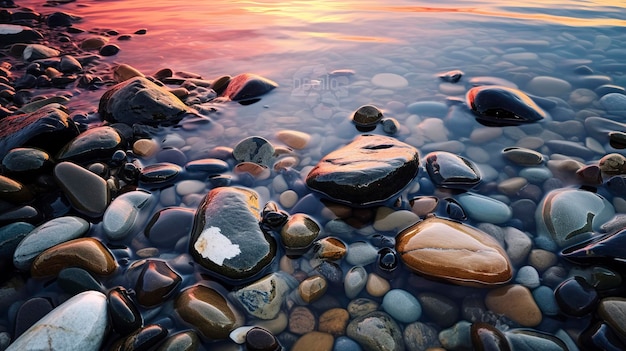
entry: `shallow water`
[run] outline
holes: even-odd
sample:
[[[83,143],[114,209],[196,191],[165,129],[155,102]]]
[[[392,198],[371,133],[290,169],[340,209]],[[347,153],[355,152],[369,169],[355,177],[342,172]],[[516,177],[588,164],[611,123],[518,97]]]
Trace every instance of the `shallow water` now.
[[[422,156],[432,151],[449,151],[475,161],[483,175],[483,183],[473,191],[499,200],[508,205],[530,197],[536,204],[552,185],[541,182],[534,186],[540,194],[508,194],[498,189],[498,184],[519,175],[521,168],[505,162],[500,152],[507,147],[523,145],[537,150],[548,160],[574,159],[585,164],[596,164],[603,155],[617,151],[605,139],[596,140],[582,125],[587,116],[609,117],[624,123],[625,113],[609,114],[597,99],[582,103],[571,96],[576,88],[597,88],[574,69],[586,65],[601,82],[626,87],[626,66],[623,62],[626,40],[626,5],[621,1],[526,1],[516,4],[506,1],[441,1],[434,5],[424,1],[311,1],[289,2],[218,1],[189,3],[185,1],[78,1],[55,8],[39,7],[37,2],[19,2],[45,14],[59,9],[83,17],[76,27],[97,31],[113,29],[124,35],[146,27],[147,35],[134,35],[130,41],[116,42],[122,49],[118,55],[101,60],[107,65],[126,63],[149,75],[161,68],[196,73],[209,80],[225,75],[253,72],[276,81],[280,86],[253,105],[204,103],[201,107],[218,109],[217,113],[204,113],[213,120],[208,126],[182,122],[182,128],[161,128],[153,138],[165,145],[181,136],[182,144],[177,146],[191,160],[201,158],[217,146],[233,147],[247,136],[261,136],[280,146],[276,132],[285,129],[307,132],[312,138],[308,147],[294,152],[298,162],[289,181],[298,189],[299,199],[309,194],[300,181],[322,157],[360,135],[348,118],[361,105],[372,104],[381,108],[386,116],[397,119],[401,126],[396,138],[418,148]],[[505,80],[523,90],[556,102],[560,109],[544,122],[522,127],[483,127],[466,111],[454,108],[473,84]],[[416,294],[425,291],[452,297],[460,307],[465,296],[472,294],[481,297],[489,290],[456,287],[424,280],[402,268],[390,281],[393,288],[403,288]],[[285,176],[275,172],[266,180],[233,175],[233,185],[247,185],[261,193],[262,203],[271,200],[279,202]],[[536,328],[551,333],[564,329],[574,340],[589,323],[590,316],[580,319],[560,315],[548,317]],[[401,208],[417,196],[438,196],[442,201],[456,194],[429,188],[424,169],[401,195]],[[201,191],[187,196],[175,196],[172,188],[159,192],[160,201],[154,211],[173,205],[194,209],[211,184]],[[95,110],[102,91],[77,92],[68,105],[69,109],[89,112]],[[143,311],[146,324],[162,322],[173,332],[185,328],[168,319],[171,304],[161,308]],[[289,213],[306,212],[326,227],[330,220],[317,206],[311,206],[310,198],[286,209]],[[134,240],[128,240],[129,250],[115,248],[114,253],[131,261],[138,259],[137,251],[151,245],[139,232]],[[551,90],[530,85],[532,77],[548,76],[569,82],[570,88]],[[375,231],[370,224],[340,236],[347,243],[368,240]],[[558,138],[584,145],[589,152],[581,155],[578,149],[550,147],[545,143]],[[536,237],[536,227],[525,218],[513,218],[501,227],[514,226]],[[626,212],[626,201],[599,186],[597,190],[613,204],[617,213]],[[404,77],[409,85],[391,83],[377,84],[371,78],[384,72]],[[175,247],[159,248],[159,258],[172,259],[185,252],[184,238]],[[460,82],[453,84],[438,79],[439,73],[457,69],[465,73]],[[326,293],[337,300],[326,303],[345,307],[349,301],[339,286]],[[488,314],[483,319],[505,330],[517,327],[516,323]],[[471,122],[446,126],[440,121],[453,112]],[[194,284],[201,269],[185,270],[182,288]],[[502,133],[485,139],[475,136],[486,128],[502,129]],[[407,111],[407,106],[417,102],[427,103],[418,114]],[[558,177],[565,188],[581,186],[566,176]],[[27,294],[36,296],[42,284],[30,281]],[[329,73],[340,69],[354,70],[354,76],[340,77]],[[557,264],[572,275],[579,269],[561,261]],[[103,283],[108,287],[125,283],[122,276]],[[303,258],[298,263],[305,272],[312,263]],[[445,217],[451,215],[440,205],[436,214]],[[140,159],[143,166],[156,162],[154,158]],[[97,224],[90,235],[102,237]],[[473,226],[481,223],[471,217],[465,222]],[[323,303],[314,310],[320,315],[325,308]],[[280,339],[287,345],[293,334]],[[278,256],[271,269],[279,270]],[[343,261],[344,274],[352,267]],[[380,126],[373,133],[384,134]],[[539,240],[532,248],[542,248]],[[419,321],[432,322],[427,316]]]

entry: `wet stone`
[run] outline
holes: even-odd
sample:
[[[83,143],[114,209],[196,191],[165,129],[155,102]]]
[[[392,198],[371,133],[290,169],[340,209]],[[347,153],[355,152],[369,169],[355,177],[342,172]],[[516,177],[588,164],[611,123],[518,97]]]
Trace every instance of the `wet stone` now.
[[[619,93],[608,93],[600,98],[599,102],[609,113],[614,114],[622,114],[626,109],[626,95]]]
[[[145,235],[150,241],[154,245],[162,247],[171,247],[182,237],[189,235],[193,224],[193,220],[195,213],[193,210],[180,207],[170,207],[157,211],[149,221],[144,230]]]
[[[47,249],[36,257],[32,263],[30,271],[33,277],[37,277],[56,276],[62,269],[74,266],[82,268],[93,274],[101,276],[108,276],[115,272],[118,266],[112,254],[99,240],[92,238],[80,238],[65,242]]]
[[[468,321],[461,320],[450,328],[440,331],[438,337],[441,344],[445,349],[452,350],[463,350],[471,348],[471,335],[470,331],[471,325]]]
[[[427,292],[418,295],[417,297],[425,315],[443,328],[449,327],[459,320],[460,310],[455,301],[443,295]]]
[[[2,200],[17,204],[29,202],[34,197],[31,191],[21,183],[10,178],[5,176],[0,175],[0,200]]]
[[[567,351],[569,349],[563,341],[552,335],[534,330],[518,329],[520,330],[512,330],[505,333],[512,350],[521,351],[541,350],[550,351]]]
[[[473,162],[461,156],[455,155],[451,153],[441,151],[439,152],[432,152],[425,156],[426,162],[426,168],[431,179],[437,186],[446,188],[461,189],[469,189],[481,182],[481,176],[479,170]]]
[[[312,331],[304,335],[298,339],[295,343],[292,348],[294,350],[300,350],[323,351],[331,351],[333,346],[334,340],[333,336],[329,334],[316,331]]]
[[[183,331],[170,336],[155,350],[158,351],[194,351],[198,349],[201,343],[201,342],[197,334],[193,331]]]
[[[502,154],[505,158],[514,163],[523,166],[535,166],[539,165],[543,163],[543,155],[536,151],[530,149],[519,147],[511,147],[505,148],[502,152]]]
[[[555,289],[554,294],[559,307],[563,313],[571,316],[580,317],[588,314],[594,310],[599,300],[599,296],[596,290],[584,278],[577,276],[566,280],[565,280]]]
[[[174,305],[174,309],[179,318],[196,329],[204,338],[211,340],[228,338],[230,332],[243,325],[244,319],[240,312],[220,293],[213,288],[201,285],[196,285],[182,291],[175,300]]]
[[[120,335],[126,335],[140,328],[143,324],[143,319],[137,307],[129,295],[129,292],[124,288],[120,286],[112,289],[107,293],[107,306],[113,330]]]
[[[40,44],[28,44],[24,49],[22,56],[25,61],[32,61],[54,57],[60,56],[60,51],[50,47]]]
[[[567,189],[554,190],[546,195],[537,208],[535,216],[538,234],[550,238],[560,247],[564,247],[579,243],[589,238],[591,232],[599,230],[601,225],[614,216],[615,212],[613,206],[600,195],[585,190]]]
[[[280,235],[282,243],[289,254],[295,254],[305,252],[317,238],[320,233],[320,227],[312,218],[307,215],[301,213],[297,213],[289,217],[289,218],[282,228]]]
[[[489,291],[485,298],[485,303],[488,308],[495,313],[503,315],[515,322],[526,327],[533,327],[539,325],[542,319],[542,315],[541,311],[536,304],[529,289],[521,285],[508,285]],[[513,305],[511,301],[517,302]]]
[[[422,311],[422,307],[417,299],[412,294],[405,290],[399,289],[393,289],[388,292],[385,295],[382,302],[382,308],[392,317],[397,321],[404,323],[411,323],[416,321],[421,317]]]
[[[612,328],[605,323],[596,323],[583,332],[579,338],[579,342],[587,349],[619,351],[625,349],[626,346],[611,329]]]
[[[79,130],[67,113],[51,106],[46,106],[34,112],[26,114],[20,114],[0,119],[0,158],[2,158],[12,149],[16,147],[36,147],[46,151],[50,154],[54,154],[64,145],[79,134]]]
[[[305,334],[314,330],[316,326],[316,319],[311,310],[306,307],[302,306],[296,306],[290,311],[289,315],[289,319],[288,330],[292,333],[296,334],[301,335]]]
[[[176,164],[162,162],[164,163],[155,163],[142,168],[139,175],[139,181],[141,185],[151,189],[160,188],[164,188],[172,184],[177,178],[182,171],[182,167]]]
[[[362,346],[364,350],[371,351],[403,351],[405,348],[402,331],[396,322],[385,312],[376,311],[353,319],[348,325],[347,330],[347,336],[355,340]]]
[[[31,350],[41,349],[41,345],[48,345],[50,349],[59,350],[68,350],[72,349],[89,351],[90,350],[96,351],[100,349],[105,337],[108,323],[107,315],[106,298],[104,294],[94,291],[87,291],[69,299],[46,315],[27,330],[8,347],[6,351]]]
[[[243,101],[255,99],[265,94],[278,87],[277,83],[269,79],[250,73],[243,73],[231,78],[228,85],[220,96],[223,96],[233,101]]]
[[[457,195],[456,199],[470,219],[480,222],[484,222],[498,224],[505,223],[512,218],[512,210],[508,205],[491,197],[469,192]]]
[[[233,157],[239,162],[250,162],[269,167],[271,164],[274,156],[275,150],[271,143],[262,137],[253,136],[242,140],[233,148]]]
[[[102,95],[99,105],[98,111],[102,119],[111,122],[119,122],[131,125],[136,123],[152,125],[169,125],[174,124],[181,120],[187,111],[187,107],[176,97],[163,88],[143,77],[135,77],[114,86]]]
[[[77,267],[69,267],[61,270],[57,277],[57,284],[66,292],[73,295],[86,291],[92,290],[95,291],[105,292],[105,289],[100,282],[85,270]]]
[[[377,107],[370,105],[365,105],[360,107],[353,113],[352,118],[353,123],[357,126],[357,129],[365,131],[370,131],[374,129],[376,125],[380,122],[383,117],[382,113]]]
[[[604,156],[599,160],[598,165],[603,173],[610,175],[618,175],[626,173],[626,157],[620,154],[616,153],[612,153]]]
[[[311,303],[321,298],[325,293],[328,287],[328,284],[324,277],[319,275],[315,275],[307,278],[300,283],[298,287],[298,293],[300,298],[306,303]]]
[[[373,135],[361,135],[349,144],[325,156],[307,175],[306,180],[308,187],[325,195],[338,202],[359,205],[371,205],[384,202],[402,190],[417,175],[419,163],[419,155],[416,149],[393,138]]]
[[[35,227],[35,226],[29,223],[23,222],[14,222],[0,227],[0,261],[13,256],[16,249],[21,242]]]
[[[489,235],[475,228],[448,220],[433,217],[417,223],[399,233],[396,239],[396,249],[404,263],[414,272],[430,277],[443,279],[461,285],[483,286],[503,283],[509,281],[512,277],[512,268],[504,249]]]
[[[255,317],[265,320],[274,319],[279,313],[282,305],[290,291],[297,286],[297,281],[292,277],[280,272],[278,273],[273,273],[262,278],[261,279],[231,293],[234,300],[238,301],[248,313]]]
[[[176,273],[166,262],[157,260],[148,260],[144,263],[135,287],[137,299],[140,305],[150,308],[158,305],[164,302],[174,293],[182,281],[181,276]]]
[[[93,173],[71,162],[61,162],[56,165],[53,172],[54,177],[74,208],[78,211],[90,217],[98,217],[104,214],[110,201],[110,191],[105,180]]]
[[[317,257],[322,259],[337,260],[341,259],[345,256],[347,251],[345,243],[338,238],[334,237],[325,237],[314,242],[314,249],[316,253]]]
[[[0,24],[0,43],[5,44],[20,43],[24,43],[35,42],[43,39],[43,35],[38,31],[29,27],[25,26],[10,24]]]
[[[479,323],[473,323],[470,330],[471,335],[472,345],[476,350],[485,351],[490,350],[509,351],[511,349],[505,336],[502,332],[490,324],[478,322]]]
[[[328,333],[334,336],[339,336],[345,334],[346,328],[350,318],[348,311],[342,308],[333,308],[326,311],[320,315],[319,320],[319,324],[318,331]]]
[[[253,278],[270,264],[274,258],[276,250],[276,243],[274,239],[262,231],[259,226],[260,216],[259,195],[255,192],[245,188],[223,187],[211,190],[203,199],[197,210],[191,236],[189,249],[195,261],[215,275],[228,280],[244,280]]]
[[[112,346],[111,351],[136,350],[147,350],[156,345],[167,337],[168,331],[166,328],[157,324],[151,324],[143,327],[126,336]]]
[[[346,274],[344,281],[344,289],[346,297],[351,299],[356,297],[363,289],[366,285],[367,281],[367,271],[361,266],[357,266],[351,268]]]
[[[277,351],[281,349],[279,342],[271,332],[262,328],[254,327],[246,333],[245,340],[245,344],[246,350],[251,351]]]
[[[229,165],[224,161],[219,159],[209,158],[201,159],[188,162],[185,166],[185,169],[189,172],[205,172],[211,174],[218,174],[226,172],[229,170]]]
[[[309,134],[303,132],[292,130],[280,130],[276,135],[277,139],[279,140],[289,147],[297,150],[304,149],[310,141],[311,137]]]
[[[468,105],[474,113],[479,122],[488,126],[509,126],[536,122],[541,120],[547,118],[547,113],[542,109],[522,91],[516,89],[503,86],[479,86],[469,90],[466,97]]]
[[[2,173],[7,176],[17,179],[28,179],[39,174],[49,171],[52,167],[53,163],[48,153],[42,150],[34,148],[15,148],[10,150],[2,160]]]
[[[407,350],[426,350],[430,348],[442,347],[438,339],[437,330],[431,326],[427,324],[419,322],[415,322],[407,325],[404,329],[403,334],[403,339]]]
[[[34,297],[24,302],[19,308],[15,317],[14,338],[17,338],[24,333],[24,332],[47,314],[52,311],[54,307],[48,299],[40,297]]]
[[[102,221],[102,227],[106,235],[109,240],[121,240],[127,237],[136,226],[141,222],[142,214],[149,212],[156,201],[155,197],[150,193],[143,191],[132,191],[121,195],[116,198],[105,211]]]
[[[56,157],[60,161],[67,161],[82,162],[98,160],[106,160],[110,159],[114,152],[119,149],[124,147],[123,139],[115,129],[107,126],[93,128],[81,134],[68,143],[64,148],[60,150]]]

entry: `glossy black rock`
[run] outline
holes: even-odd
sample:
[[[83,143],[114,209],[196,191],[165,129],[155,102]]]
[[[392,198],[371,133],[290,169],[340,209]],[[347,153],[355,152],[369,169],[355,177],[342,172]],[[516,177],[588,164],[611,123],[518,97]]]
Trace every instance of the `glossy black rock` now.
[[[547,117],[546,112],[539,107],[531,98],[521,91],[513,88],[502,86],[479,86],[469,90],[466,97],[468,105],[474,113],[478,121],[483,124],[489,126],[508,126],[536,122],[541,120]]]

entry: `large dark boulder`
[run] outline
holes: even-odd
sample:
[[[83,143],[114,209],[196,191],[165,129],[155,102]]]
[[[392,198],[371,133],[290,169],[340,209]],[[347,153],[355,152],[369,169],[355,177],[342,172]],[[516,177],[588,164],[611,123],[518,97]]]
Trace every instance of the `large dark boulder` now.
[[[54,154],[64,145],[80,133],[76,125],[69,117],[67,113],[54,106],[48,105],[32,113],[16,115],[0,119],[0,160],[12,149],[19,147],[32,147],[39,148],[48,152],[48,154]]]
[[[310,188],[323,194],[336,201],[353,205],[364,206],[380,204],[386,201],[399,192],[414,179],[418,172],[419,166],[419,157],[418,150],[411,146],[390,137],[375,135],[361,135],[349,144],[325,156],[307,175],[306,182]]]
[[[101,97],[98,111],[102,119],[113,123],[118,122],[130,125],[136,124],[159,125],[171,125],[176,123],[184,117],[188,110],[186,105],[174,95],[164,88],[143,77],[135,77],[120,83],[112,87]]]

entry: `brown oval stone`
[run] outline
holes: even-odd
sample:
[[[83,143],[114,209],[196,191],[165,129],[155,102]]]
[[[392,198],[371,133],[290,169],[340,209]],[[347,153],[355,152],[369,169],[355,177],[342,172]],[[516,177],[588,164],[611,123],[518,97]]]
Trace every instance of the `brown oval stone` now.
[[[287,222],[282,228],[280,235],[283,243],[287,250],[296,250],[294,251],[304,250],[308,248],[318,236],[320,232],[320,227],[312,218],[305,214],[300,213],[296,213],[289,218]]]
[[[449,220],[432,217],[419,222],[400,232],[396,239],[397,251],[405,264],[413,271],[426,276],[443,279],[456,284],[478,287],[506,283],[512,278],[512,268],[508,257],[504,250],[493,237],[473,227]]]
[[[296,306],[290,311],[289,316],[288,324],[290,332],[301,335],[315,330],[316,324],[316,319],[312,312],[307,308],[303,306]]]
[[[335,336],[340,336],[345,334],[345,331],[350,318],[349,312],[345,309],[341,308],[334,308],[324,312],[319,318],[319,324],[318,331],[328,333]]]
[[[299,338],[295,343],[292,348],[292,350],[324,351],[332,351],[334,342],[334,337],[329,334],[316,331],[311,332],[306,334]]]
[[[311,138],[309,134],[303,132],[291,130],[281,130],[276,134],[277,139],[284,143],[286,145],[292,148],[297,149],[302,149],[306,147]]]
[[[212,288],[201,285],[196,285],[181,292],[174,304],[175,311],[181,319],[192,326],[203,336],[208,339],[224,339],[228,338],[231,331],[243,325],[244,319],[242,315],[217,291]]]
[[[317,300],[324,295],[328,287],[327,281],[323,276],[319,275],[314,275],[316,276],[309,277],[304,280],[299,284],[298,291],[300,296],[304,302],[309,303]]]
[[[110,275],[117,269],[118,265],[110,251],[98,240],[93,238],[78,238],[55,246],[46,250],[36,257],[31,266],[31,275],[35,277],[56,276],[62,269],[70,267],[77,267],[82,268],[93,274],[100,275]]]
[[[534,327],[541,323],[542,317],[541,311],[536,304],[530,290],[522,285],[515,284],[501,287],[490,291],[485,298],[485,305],[492,311],[505,316],[515,322],[526,327]]]

